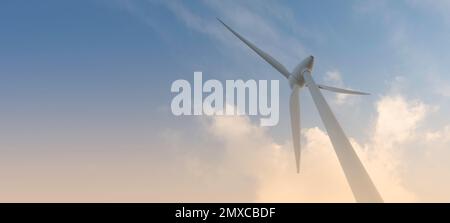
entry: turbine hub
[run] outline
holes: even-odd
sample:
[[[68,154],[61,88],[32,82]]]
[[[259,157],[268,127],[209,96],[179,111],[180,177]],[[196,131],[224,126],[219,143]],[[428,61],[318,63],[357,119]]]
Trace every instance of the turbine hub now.
[[[311,74],[314,64],[314,56],[310,56],[308,57],[307,57],[297,65],[292,73],[289,77],[289,82],[291,89],[294,85],[294,84],[298,85],[301,87],[303,87],[305,83],[304,76],[303,78],[303,74],[305,71],[309,71]]]

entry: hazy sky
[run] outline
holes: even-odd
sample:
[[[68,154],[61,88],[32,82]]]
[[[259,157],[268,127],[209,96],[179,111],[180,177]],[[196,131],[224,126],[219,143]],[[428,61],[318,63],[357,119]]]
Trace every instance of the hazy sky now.
[[[316,59],[313,76],[317,82],[371,92],[372,96],[338,96],[332,93],[324,93],[386,201],[450,201],[450,102],[450,2],[445,0],[271,1],[267,0],[231,1],[88,0],[72,1],[51,0],[35,1],[7,0],[0,3],[0,197],[0,201],[260,201],[353,201],[352,197],[308,91],[302,91],[302,141],[304,152],[301,175],[295,174],[294,159],[291,142],[287,100],[290,90],[284,78],[228,32],[215,18],[220,18],[257,45],[274,56],[290,70],[306,56],[314,55]],[[259,128],[257,117],[175,117],[170,113],[171,83],[179,78],[193,81],[193,71],[202,71],[204,79],[275,79],[280,80],[280,124],[269,128]]]

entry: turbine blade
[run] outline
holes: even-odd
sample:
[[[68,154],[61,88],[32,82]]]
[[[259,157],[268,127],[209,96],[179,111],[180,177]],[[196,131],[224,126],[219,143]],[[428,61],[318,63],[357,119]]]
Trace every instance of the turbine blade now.
[[[250,48],[255,52],[273,67],[283,75],[287,78],[289,77],[291,73],[279,62],[274,58],[254,45],[232,29],[222,21],[218,18],[216,19],[221,23],[231,32],[238,38],[242,41]]]
[[[300,108],[299,93],[300,87],[296,84],[292,90],[290,97],[290,110],[291,126],[293,142],[296,164],[297,173],[299,173],[300,167],[301,146],[300,141],[300,136],[301,132],[300,125]]]
[[[345,175],[357,202],[383,202],[381,197],[374,184],[343,131],[322,94],[312,78],[310,72],[304,72],[304,76],[305,80],[314,102],[319,112],[321,118],[324,124]]]
[[[370,95],[370,93],[362,92],[353,90],[345,89],[334,87],[318,84],[317,83],[318,88],[334,92],[339,93],[349,94],[362,95]]]

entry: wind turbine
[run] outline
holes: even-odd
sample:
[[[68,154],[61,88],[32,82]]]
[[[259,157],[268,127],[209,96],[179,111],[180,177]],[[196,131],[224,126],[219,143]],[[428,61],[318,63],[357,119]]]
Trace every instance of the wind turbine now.
[[[300,146],[300,110],[299,91],[305,86],[308,88],[322,120],[324,124],[341,166],[352,191],[354,197],[357,202],[383,202],[382,198],[349,141],[342,128],[335,117],[324,97],[319,89],[331,91],[338,93],[362,95],[368,95],[368,93],[323,85],[315,83],[311,75],[314,63],[314,57],[310,56],[306,58],[296,66],[293,72],[289,72],[283,65],[274,58],[254,45],[232,29],[222,21],[217,18],[224,26],[238,38],[284,76],[289,82],[290,87],[292,90],[290,97],[290,114],[293,142],[296,163],[297,173],[299,173],[300,167],[300,157],[301,153]]]

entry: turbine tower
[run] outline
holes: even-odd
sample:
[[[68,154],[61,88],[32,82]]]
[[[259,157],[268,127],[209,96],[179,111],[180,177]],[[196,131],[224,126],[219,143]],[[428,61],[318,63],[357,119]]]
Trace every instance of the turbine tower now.
[[[292,90],[290,97],[290,114],[293,142],[296,163],[297,173],[299,173],[301,152],[300,145],[300,104],[299,91],[305,86],[308,88],[322,120],[324,124],[341,166],[356,201],[365,203],[370,202],[383,202],[382,198],[349,141],[321,92],[320,89],[347,94],[368,95],[368,93],[316,84],[311,75],[314,63],[314,57],[310,56],[306,58],[296,66],[293,72],[289,72],[283,65],[274,58],[254,45],[232,29],[222,21],[217,18],[226,28],[279,72],[287,79]]]

